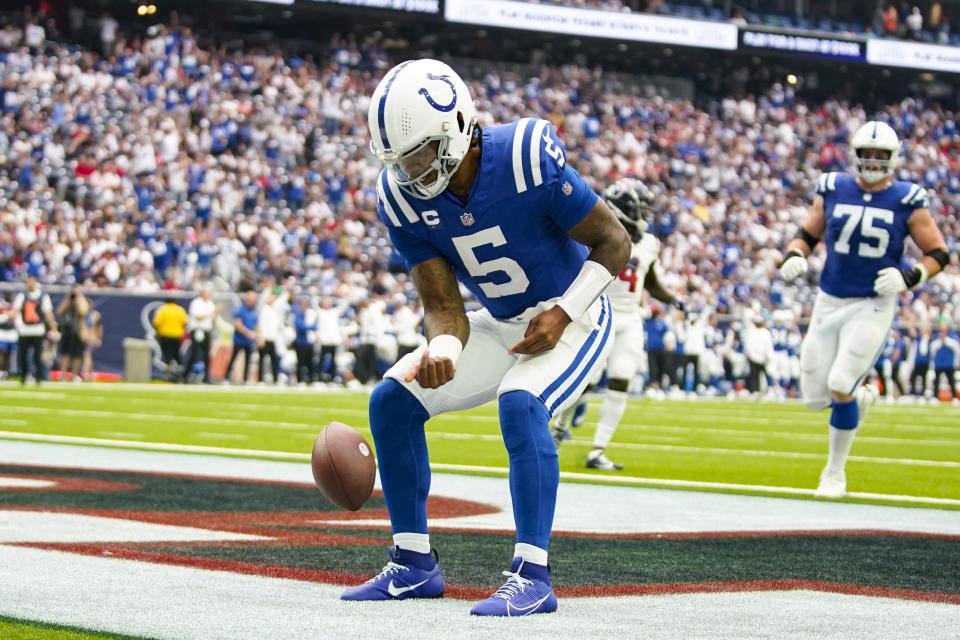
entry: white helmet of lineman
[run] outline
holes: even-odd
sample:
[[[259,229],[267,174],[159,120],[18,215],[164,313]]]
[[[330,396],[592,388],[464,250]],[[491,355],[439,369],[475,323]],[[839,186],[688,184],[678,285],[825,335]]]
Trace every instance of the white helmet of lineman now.
[[[867,183],[876,183],[893,174],[900,154],[901,143],[895,132],[888,124],[878,121],[869,121],[861,126],[853,135],[850,142],[852,160],[855,172]],[[889,157],[885,159],[862,158],[861,152],[868,149],[878,149],[889,153]]]
[[[371,135],[370,149],[387,167],[399,187],[412,196],[421,199],[430,199],[443,192],[469,149],[476,122],[476,109],[467,85],[447,64],[430,58],[401,63],[387,72],[372,95],[368,113],[368,124]]]

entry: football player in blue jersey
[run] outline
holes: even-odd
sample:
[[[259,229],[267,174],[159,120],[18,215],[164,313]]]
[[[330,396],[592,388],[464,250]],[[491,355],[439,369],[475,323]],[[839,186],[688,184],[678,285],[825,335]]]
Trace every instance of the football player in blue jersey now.
[[[893,179],[901,145],[895,131],[884,122],[872,121],[861,126],[850,139],[854,175],[828,172],[820,177],[814,202],[796,238],[789,243],[780,271],[785,280],[791,280],[808,271],[806,258],[822,238],[826,244],[826,258],[808,332],[801,348],[801,391],[807,407],[817,410],[831,406],[829,453],[815,496],[835,498],[846,496],[845,464],[858,426],[876,396],[876,387],[861,385],[886,341],[895,314],[898,294],[936,275],[950,261],[945,242],[930,213],[926,192],[917,184]],[[910,269],[900,269],[906,237],[910,236],[925,255]]]
[[[372,152],[387,165],[378,178],[378,213],[421,296],[428,344],[399,360],[371,394],[369,413],[381,482],[393,530],[390,561],[379,575],[342,593],[343,600],[378,600],[439,597],[445,586],[428,534],[426,508],[431,475],[423,423],[437,414],[467,409],[497,399],[501,430],[509,459],[509,480],[516,530],[516,544],[505,584],[470,612],[479,615],[515,616],[554,611],[557,606],[548,568],[548,548],[559,480],[558,456],[547,424],[551,415],[578,399],[596,367],[606,360],[612,341],[612,314],[605,290],[628,261],[631,244],[625,229],[606,205],[566,162],[565,151],[548,120],[530,119],[480,129],[468,87],[447,64],[428,59],[405,62],[388,71],[372,95],[368,117]],[[483,307],[465,314],[459,282],[470,291]]]

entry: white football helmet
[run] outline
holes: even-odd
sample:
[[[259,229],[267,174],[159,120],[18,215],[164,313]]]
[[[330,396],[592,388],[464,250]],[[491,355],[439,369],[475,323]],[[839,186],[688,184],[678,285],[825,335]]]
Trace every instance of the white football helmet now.
[[[876,183],[893,174],[895,170],[901,148],[901,144],[895,132],[888,124],[878,121],[869,121],[861,126],[850,139],[851,159],[856,173],[867,183]],[[889,159],[871,159],[861,157],[861,152],[868,149],[878,149],[889,153]]]
[[[385,164],[399,187],[415,198],[430,199],[443,192],[469,149],[476,122],[476,109],[467,85],[447,64],[430,58],[401,63],[387,72],[372,95],[368,115],[368,124],[371,135],[370,150]]]

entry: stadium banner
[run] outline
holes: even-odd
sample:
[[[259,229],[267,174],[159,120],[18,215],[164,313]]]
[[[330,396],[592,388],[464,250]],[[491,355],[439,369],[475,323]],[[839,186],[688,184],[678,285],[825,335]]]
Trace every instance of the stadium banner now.
[[[862,62],[866,59],[865,48],[865,40],[861,38],[846,38],[813,36],[787,32],[746,29],[740,29],[741,44],[742,48],[772,51],[809,56]]]
[[[82,292],[93,308],[100,313],[103,330],[103,344],[93,352],[94,371],[124,375],[124,362],[123,339],[128,338],[148,339],[155,342],[155,334],[151,322],[153,313],[168,298],[172,298],[186,309],[196,293],[178,291],[145,293],[134,293],[118,289],[81,288]],[[42,290],[48,294],[55,309],[71,287],[59,285],[41,285]],[[14,295],[23,290],[22,284],[0,283],[0,291],[9,291]],[[154,348],[154,375],[160,375],[159,345]],[[233,300],[231,296],[222,296],[220,301],[226,306]]]
[[[960,73],[960,47],[945,46],[875,38],[867,41],[866,58],[870,64],[913,68],[931,71],[940,71],[956,73]]]
[[[246,0],[249,2],[256,2],[273,4],[286,5],[292,5],[294,2],[294,0]]]
[[[341,5],[375,9],[401,11],[415,13],[440,14],[440,0],[308,0],[311,2],[335,5]]]
[[[84,295],[95,309],[100,313],[103,330],[103,344],[93,352],[94,367],[95,371],[124,375],[124,359],[123,340],[129,337],[133,338],[148,339],[155,342],[155,334],[151,322],[153,312],[161,306],[166,298],[172,297],[185,309],[195,295],[176,293],[165,295],[161,292],[150,294],[135,294],[114,290],[83,289]],[[65,293],[50,291],[51,300],[56,308]],[[159,346],[155,344],[154,351],[154,373],[159,374]]]
[[[590,37],[648,42],[714,49],[735,50],[738,45],[738,31],[735,25],[726,23],[683,19],[647,14],[624,13],[613,11],[594,10],[500,0],[445,0],[445,19],[452,22],[537,31],[544,31]]]

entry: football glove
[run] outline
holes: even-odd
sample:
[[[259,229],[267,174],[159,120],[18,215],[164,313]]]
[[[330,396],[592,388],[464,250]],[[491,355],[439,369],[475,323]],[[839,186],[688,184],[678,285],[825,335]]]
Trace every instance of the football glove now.
[[[790,281],[805,274],[808,270],[808,264],[806,259],[800,249],[793,249],[788,253],[786,258],[781,264],[779,268],[780,273],[784,280]]]
[[[874,290],[878,296],[891,296],[896,295],[926,280],[927,275],[925,270],[921,264],[911,269],[907,270],[894,267],[888,267],[880,270],[874,282]]]

